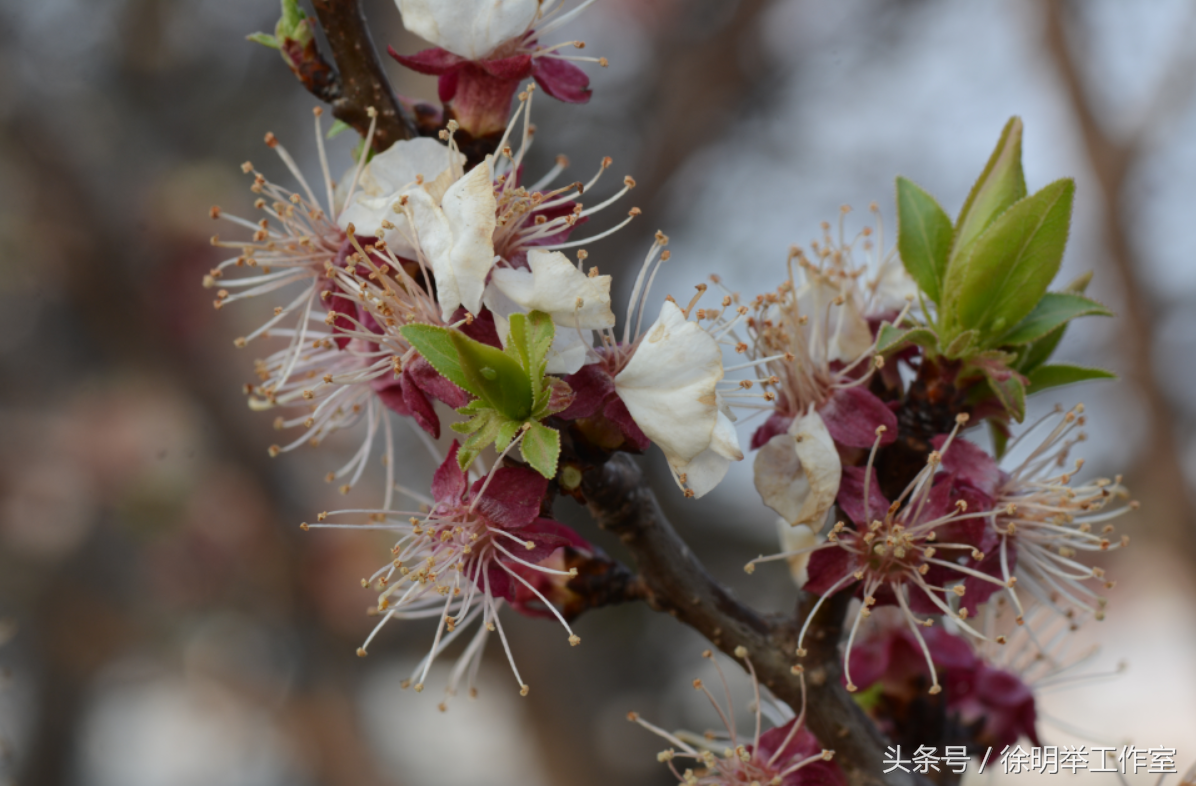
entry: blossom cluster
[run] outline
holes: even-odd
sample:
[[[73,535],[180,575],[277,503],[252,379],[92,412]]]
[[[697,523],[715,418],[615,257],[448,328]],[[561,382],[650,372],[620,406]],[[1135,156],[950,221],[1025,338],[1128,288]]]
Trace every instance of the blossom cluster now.
[[[282,297],[269,319],[235,344],[281,339],[279,349],[255,362],[256,381],[245,387],[251,408],[279,411],[275,425],[293,436],[268,450],[277,456],[351,428],[361,435],[360,448],[327,478],[347,493],[382,454],[386,489],[378,507],[322,513],[304,528],[376,529],[395,533],[392,555],[363,585],[376,589],[378,622],[358,652],[391,620],[434,620],[432,645],[409,681],[420,691],[437,656],[471,630],[445,691],[472,690],[486,640],[497,632],[521,692],[528,693],[500,619],[502,608],[557,620],[574,646],[579,567],[610,559],[552,515],[558,492],[584,499],[583,475],[617,451],[640,453],[659,447],[683,496],[702,498],[744,457],[736,422],[757,419],[747,446],[761,502],[777,514],[782,550],[748,564],[785,560],[801,590],[817,598],[798,634],[794,674],[801,674],[807,632],[826,601],[845,593],[856,600],[842,657],[843,684],[895,740],[912,704],[936,695],[972,745],[1038,741],[1030,674],[992,652],[1016,637],[1037,664],[1052,650],[1033,620],[1060,619],[1066,629],[1104,613],[1104,573],[1083,558],[1124,545],[1108,521],[1131,507],[1119,479],[1074,481],[1083,464],[1068,462],[1086,424],[1083,406],[1057,410],[1013,436],[1028,392],[1107,374],[1046,362],[1071,318],[1109,312],[1083,295],[1086,279],[1050,293],[1070,214],[1070,180],[1027,195],[1020,162],[1020,121],[1012,121],[955,223],[918,186],[899,178],[897,248],[886,250],[882,225],[847,235],[847,210],[806,250],[794,247],[776,289],[747,299],[712,275],[687,303],[652,296],[653,281],[670,255],[667,236],[658,231],[634,279],[625,309],[616,314],[611,277],[588,265],[590,247],[641,214],[634,206],[613,222],[608,215],[636,184],[630,176],[597,204],[590,197],[613,162],[605,157],[588,182],[559,183],[565,159],[533,182],[527,174],[535,92],[573,103],[589,100],[588,77],[561,48],[541,40],[582,10],[539,0],[397,0],[406,27],[436,46],[396,60],[439,79],[440,109],[405,102],[419,134],[376,150],[376,112],[348,171],[334,181],[319,109],[315,110],[321,179],[313,185],[273,133],[265,139],[298,183],[292,190],[245,164],[260,216],[251,221],[211,209],[249,236],[212,242],[232,253],[205,278],[217,308],[251,298]],[[675,746],[661,756],[684,783],[842,783],[843,777],[797,713],[761,734],[759,684],[755,735],[741,740],[730,722],[726,755],[648,725]],[[396,483],[397,422],[406,419],[439,465],[427,494]],[[273,41],[294,69],[295,42],[309,46],[310,23],[290,0]],[[991,451],[964,433],[982,421],[992,427]],[[1013,623],[993,623],[997,608],[1011,610]]]

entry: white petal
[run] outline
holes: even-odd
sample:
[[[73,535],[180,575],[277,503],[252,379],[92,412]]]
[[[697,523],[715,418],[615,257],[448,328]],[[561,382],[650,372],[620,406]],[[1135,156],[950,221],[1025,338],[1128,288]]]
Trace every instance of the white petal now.
[[[433,138],[419,137],[414,139],[396,141],[385,151],[375,156],[364,169],[359,186],[368,196],[376,196],[416,187],[418,176],[425,182],[430,182],[454,165],[461,167],[466,157],[458,151],[453,151]]]
[[[593,346],[593,331],[585,330],[580,335],[576,329],[557,328],[554,340],[547,357],[546,373],[564,375],[575,373],[583,367],[589,358],[590,350]]]
[[[808,317],[807,330],[810,336],[812,358],[828,363],[839,361],[849,363],[868,351],[872,344],[871,331],[863,314],[854,290],[843,290],[829,279],[817,274],[810,274],[796,295],[800,313]],[[846,299],[839,305],[835,305],[835,300],[842,296]]]
[[[808,524],[820,530],[827,512],[834,503],[841,479],[841,464],[837,450],[819,414],[812,409],[807,415],[796,418],[787,433],[775,436],[759,451],[754,463],[755,485],[763,501],[792,525]]]
[[[338,225],[344,230],[351,222],[359,235],[381,236],[398,256],[414,256],[414,248],[408,240],[411,234],[406,216],[394,212],[393,208],[403,195],[418,189],[417,177],[422,175],[425,182],[433,182],[442,175],[449,174],[464,161],[464,156],[429,137],[398,141],[386,151],[378,155],[363,169],[352,197],[338,216]],[[351,168],[338,188],[348,189],[355,170]],[[384,220],[396,225],[394,230],[380,230]]]
[[[421,189],[413,190],[408,198],[415,222],[420,246],[432,267],[443,318],[446,322],[460,304],[475,315],[480,309],[486,278],[494,262],[493,233],[496,223],[496,206],[489,158],[451,186],[445,194],[442,204],[438,206],[427,192]]]
[[[720,348],[715,340],[694,322],[687,321],[676,303],[665,301],[658,319],[643,338],[631,359],[615,379],[616,390],[635,422],[651,440],[660,446],[670,460],[691,461],[710,446],[718,415],[715,386],[723,376]]]
[[[739,461],[743,459],[744,455],[739,447],[738,436],[732,420],[720,410],[712,436],[710,449],[719,455],[733,461]]]
[[[540,5],[539,0],[396,0],[405,27],[413,33],[436,45],[462,57],[473,60],[480,59],[505,41],[522,36],[535,20]]]
[[[918,291],[916,284],[899,259],[892,258],[883,263],[878,273],[874,286],[871,308],[872,314],[879,314],[895,310],[899,311],[905,307],[910,297],[916,304]]]
[[[812,548],[822,539],[807,525],[792,526],[784,519],[777,519],[777,528],[782,552],[795,551]],[[813,551],[807,551],[803,553],[787,557],[791,575],[798,588],[802,588],[808,580],[808,564]]]
[[[699,498],[717,486],[725,476],[732,462],[742,460],[744,456],[739,447],[737,435],[732,421],[720,412],[713,432],[710,446],[691,461],[686,462],[670,458],[670,466],[680,482],[680,475],[685,475],[685,486],[693,492],[695,498]]]
[[[528,253],[530,271],[508,268],[496,269],[491,280],[503,293],[528,311],[538,310],[549,314],[556,325],[593,330],[614,327],[615,317],[610,307],[611,276],[605,275],[591,278],[581,271],[562,253],[531,248]]]

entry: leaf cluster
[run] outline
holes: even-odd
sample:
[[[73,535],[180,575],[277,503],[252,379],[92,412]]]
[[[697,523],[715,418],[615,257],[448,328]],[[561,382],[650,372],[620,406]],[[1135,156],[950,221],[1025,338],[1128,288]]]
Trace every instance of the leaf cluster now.
[[[1084,295],[1090,274],[1055,293],[1047,290],[1059,270],[1069,232],[1075,181],[1060,179],[1028,195],[1021,161],[1022,121],[1015,116],[1007,123],[992,154],[954,222],[932,196],[908,178],[897,177],[898,253],[919,289],[927,324],[884,325],[878,343],[880,352],[892,352],[917,344],[930,356],[940,356],[961,366],[957,381],[973,381],[969,399],[996,398],[1007,416],[1019,421],[1024,417],[1026,393],[1083,380],[1112,377],[1108,371],[1065,364],[1046,364],[1071,320],[1086,315],[1112,316],[1108,308]]]
[[[506,450],[516,438],[521,438],[519,449],[522,457],[532,468],[547,478],[555,477],[560,450],[560,433],[541,422],[562,408],[567,386],[563,381],[546,375],[547,356],[554,339],[555,328],[548,314],[534,310],[529,314],[512,314],[505,348],[501,350],[470,338],[458,330],[425,324],[413,324],[402,327],[400,333],[443,377],[475,397],[456,412],[469,417],[466,421],[452,424],[452,429],[468,436],[458,453],[461,469],[467,468],[481,451],[493,444],[500,451]]]

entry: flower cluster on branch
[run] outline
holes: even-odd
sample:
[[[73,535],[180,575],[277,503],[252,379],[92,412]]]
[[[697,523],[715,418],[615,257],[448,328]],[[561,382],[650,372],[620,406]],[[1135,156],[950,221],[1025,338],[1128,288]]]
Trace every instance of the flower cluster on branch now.
[[[620,313],[611,299],[612,278],[591,264],[590,248],[641,214],[637,207],[612,220],[611,211],[636,184],[632,178],[596,204],[590,196],[612,162],[604,157],[591,180],[561,183],[565,159],[533,182],[526,173],[536,92],[573,104],[590,100],[588,76],[575,62],[606,62],[562,53],[584,45],[543,41],[584,9],[540,0],[397,0],[405,26],[435,46],[413,54],[390,53],[406,67],[439,77],[439,108],[392,95],[383,79],[355,96],[387,94],[386,106],[348,106],[336,73],[380,73],[368,36],[354,48],[332,44],[333,65],[319,51],[314,20],[286,0],[275,34],[251,37],[275,48],[307,88],[333,103],[337,116],[368,117],[352,165],[334,180],[318,108],[319,180],[309,181],[273,133],[265,138],[296,181],[290,188],[274,183],[246,162],[260,216],[252,220],[212,211],[244,234],[212,242],[231,253],[204,278],[218,308],[255,297],[281,300],[266,321],[236,346],[275,341],[246,390],[251,408],[278,411],[276,426],[292,436],[269,449],[276,456],[351,428],[361,435],[360,449],[327,476],[347,493],[382,456],[385,492],[376,507],[323,512],[308,527],[393,531],[393,551],[366,584],[376,590],[379,621],[358,654],[390,620],[429,619],[435,633],[409,684],[422,691],[433,661],[465,630],[473,631],[444,689],[471,691],[488,634],[496,631],[521,693],[529,692],[500,619],[501,610],[556,619],[576,646],[571,619],[586,609],[637,598],[676,614],[743,662],[757,688],[755,735],[738,735],[729,709],[727,751],[646,725],[673,744],[663,757],[684,783],[898,783],[878,772],[880,742],[935,732],[970,749],[1038,737],[1031,677],[994,654],[1012,640],[1033,662],[1055,662],[1053,620],[1067,630],[1104,613],[1105,574],[1084,557],[1127,544],[1108,521],[1133,506],[1118,478],[1075,480],[1083,464],[1069,458],[1087,423],[1080,404],[1022,428],[1028,394],[1109,373],[1048,361],[1071,319],[1110,312],[1084,295],[1087,278],[1050,292],[1068,237],[1073,185],[1066,179],[1029,194],[1021,167],[1021,121],[1013,118],[955,220],[913,181],[897,178],[897,247],[886,248],[877,205],[874,228],[848,233],[848,209],[807,249],[791,248],[773,291],[745,298],[715,274],[686,302],[653,296],[653,281],[670,255],[667,236],[657,231]],[[762,504],[777,514],[780,549],[747,565],[786,561],[800,592],[797,617],[775,621],[733,602],[690,556],[639,480],[624,484],[619,454],[661,449],[683,497],[701,499],[745,456],[737,424],[752,421],[753,476]],[[636,577],[552,516],[558,496],[573,496],[624,538],[636,560]],[[438,466],[428,494],[396,483],[397,422],[408,420]],[[353,2],[318,5],[319,24],[330,25],[361,13]],[[775,697],[776,728],[762,733],[759,677]],[[393,106],[401,107],[408,139],[383,131]],[[972,437],[981,423],[989,425],[991,449]],[[807,704],[807,675],[818,699]]]

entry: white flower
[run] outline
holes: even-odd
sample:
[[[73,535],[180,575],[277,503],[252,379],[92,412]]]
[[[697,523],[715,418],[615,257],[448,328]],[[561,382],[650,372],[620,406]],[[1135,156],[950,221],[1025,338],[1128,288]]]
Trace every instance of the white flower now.
[[[406,29],[443,49],[470,60],[479,60],[505,42],[522,36],[532,25],[540,11],[541,0],[396,0]]]
[[[720,410],[716,386],[724,374],[720,348],[716,340],[695,323],[688,321],[676,303],[665,301],[657,320],[642,339],[626,366],[614,379],[616,390],[632,417],[647,437],[661,447],[680,483],[688,485],[690,472],[694,472],[694,482],[700,481],[703,493],[713,486],[709,480],[718,474],[723,459],[742,459],[731,422]],[[698,489],[691,486],[694,496],[698,496]]]
[[[830,277],[808,270],[806,282],[796,291],[797,312],[809,318],[805,329],[809,336],[811,355],[827,364],[837,361],[850,363],[869,351],[873,344],[872,334],[864,314],[858,288],[853,282],[840,284]],[[825,357],[816,357],[825,346]]]
[[[916,302],[919,290],[913,279],[906,270],[899,258],[891,257],[882,262],[875,278],[865,286],[872,292],[868,311],[873,314],[882,314],[893,311],[901,311],[911,302]]]
[[[429,262],[436,280],[437,294],[442,310],[442,318],[447,322],[461,304],[474,315],[480,311],[486,278],[495,261],[493,234],[496,224],[496,209],[491,162],[488,158],[463,177],[449,186],[439,201],[425,188],[414,190],[408,196],[408,203],[421,250]]]
[[[532,248],[528,253],[529,270],[502,268],[494,270],[484,298],[486,305],[495,316],[499,336],[505,343],[510,313],[540,311],[548,314],[556,327],[554,341],[548,357],[547,373],[572,374],[586,363],[588,351],[593,345],[593,331],[613,327],[616,319],[610,308],[610,275],[589,277],[572,264],[564,254]]]
[[[591,330],[614,327],[616,320],[611,308],[610,291],[611,277],[607,275],[589,277],[579,269],[561,252],[532,249],[527,254],[530,271],[511,268],[495,269],[492,279],[492,284],[526,311],[536,310],[548,313],[557,325]]]
[[[838,453],[820,415],[812,407],[805,415],[795,418],[787,433],[775,436],[761,448],[754,462],[755,485],[765,504],[775,511],[793,526],[808,525],[815,531],[821,530],[827,512],[835,502],[841,478],[841,465]]]
[[[352,223],[358,234],[374,236],[384,240],[397,256],[411,258],[416,255],[410,240],[411,230],[406,216],[395,212],[394,206],[402,197],[420,189],[422,183],[431,186],[445,173],[460,172],[465,159],[463,155],[429,137],[397,141],[389,149],[373,158],[360,174],[354,195],[338,217],[338,224],[344,230]],[[383,229],[384,220],[395,228]]]

